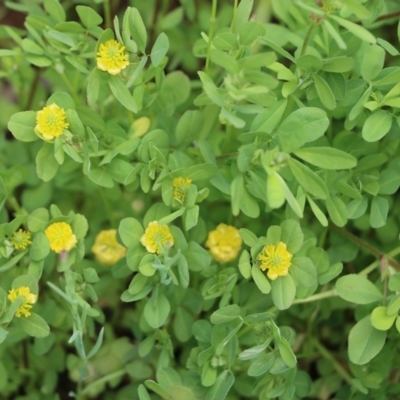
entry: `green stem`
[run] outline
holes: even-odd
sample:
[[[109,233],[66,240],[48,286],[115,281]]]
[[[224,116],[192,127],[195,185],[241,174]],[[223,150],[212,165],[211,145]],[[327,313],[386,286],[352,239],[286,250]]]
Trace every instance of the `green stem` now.
[[[65,73],[60,73],[60,75],[63,80],[67,86],[70,91],[74,101],[77,106],[80,102],[80,101],[74,87],[71,83],[67,77]]]
[[[104,11],[105,19],[106,29],[110,29],[112,28],[111,17],[111,11],[110,2],[109,0],[105,0],[104,3]]]
[[[343,236],[349,239],[359,246],[359,247],[364,249],[370,253],[371,254],[377,257],[379,260],[386,256],[387,255],[376,248],[372,246],[358,237],[349,232],[342,228],[336,226],[332,224],[331,227],[341,234]],[[388,258],[388,262],[391,266],[400,271],[400,264],[399,264],[394,260],[392,258]],[[380,263],[380,261],[377,262]]]
[[[213,38],[215,26],[217,8],[217,4],[218,0],[212,0],[212,5],[210,21],[210,25],[208,37],[207,49],[207,53],[205,71],[208,72],[210,62],[210,58],[211,44]]]
[[[232,33],[236,33],[236,24],[237,16],[238,0],[234,0],[234,8],[232,20],[231,29]]]
[[[16,214],[21,215],[26,215],[27,213],[19,204],[15,196],[10,196],[9,198],[8,196],[7,203],[8,205],[15,210]]]
[[[381,262],[381,259],[378,259],[372,263],[360,272],[359,271],[359,275],[363,276],[364,275],[366,276],[380,266]],[[387,253],[388,258],[389,257],[395,257],[395,256],[400,254],[400,247],[398,247]]]
[[[301,56],[305,55],[309,41],[311,37],[312,32],[314,28],[315,24],[314,22],[310,22],[312,23],[310,24],[305,37],[304,40],[301,51]]]
[[[35,93],[38,86],[39,81],[41,74],[42,69],[37,67],[35,67],[35,73],[32,84],[31,84],[27,102],[24,109],[26,111],[31,109]]]
[[[323,357],[331,363],[334,368],[338,373],[347,383],[351,385],[352,383],[352,378],[351,376],[342,366],[335,358],[317,339],[313,338],[312,337],[311,342],[313,345]]]
[[[307,303],[317,301],[328,298],[336,296],[338,296],[338,294],[335,289],[328,291],[319,293],[311,296],[305,299],[295,299],[291,305]],[[274,306],[267,310],[267,312],[275,312],[279,310]]]

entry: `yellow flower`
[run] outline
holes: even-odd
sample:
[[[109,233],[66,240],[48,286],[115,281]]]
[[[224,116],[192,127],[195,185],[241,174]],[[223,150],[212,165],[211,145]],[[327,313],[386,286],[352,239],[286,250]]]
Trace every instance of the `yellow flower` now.
[[[31,234],[30,232],[19,229],[19,230],[13,233],[10,239],[10,241],[14,248],[18,250],[22,250],[26,249],[28,245],[32,243],[30,239],[31,238]]]
[[[164,248],[168,248],[172,247],[174,243],[174,239],[167,225],[159,225],[157,221],[152,221],[154,222],[150,222],[140,240],[141,244],[146,247],[146,250],[150,253],[155,253],[160,254]]]
[[[189,178],[178,177],[174,179],[172,183],[174,188],[174,192],[173,194],[174,198],[182,203],[184,203],[186,197],[187,191],[191,184],[192,180]]]
[[[121,70],[126,68],[129,64],[128,58],[128,54],[125,53],[125,46],[123,46],[117,41],[112,39],[104,43],[100,44],[99,50],[97,54],[97,67],[101,70],[107,72],[112,75],[116,75],[120,73]]]
[[[37,295],[31,293],[28,287],[23,286],[16,289],[11,289],[8,295],[8,299],[12,302],[16,301],[20,296],[23,297],[23,301],[15,313],[16,317],[21,317],[22,314],[26,317],[31,316],[30,310],[32,306],[37,300]]]
[[[102,230],[96,237],[95,242],[91,249],[95,256],[98,261],[103,264],[109,265],[113,265],[126,255],[126,248],[117,242],[116,234],[117,232],[114,228],[109,230]]]
[[[258,256],[257,259],[261,261],[260,269],[264,271],[268,269],[267,275],[271,280],[275,280],[279,276],[284,276],[288,275],[288,271],[291,264],[292,254],[287,251],[285,243],[279,242],[278,246],[274,245],[266,245],[263,250]]]
[[[58,222],[50,225],[44,232],[50,243],[50,249],[58,253],[62,251],[68,251],[72,249],[76,245],[77,241],[76,236],[73,234],[71,226],[65,222]]]
[[[41,134],[45,140],[50,140],[54,138],[58,137],[63,133],[64,129],[68,128],[69,124],[65,122],[66,117],[65,110],[54,103],[50,105],[45,107],[41,110],[36,113],[36,123],[35,132]]]
[[[241,248],[242,244],[242,240],[237,229],[233,226],[229,226],[223,223],[222,223],[217,226],[216,230],[209,232],[208,238],[206,244],[214,258],[221,263],[225,263],[234,260],[237,256]]]

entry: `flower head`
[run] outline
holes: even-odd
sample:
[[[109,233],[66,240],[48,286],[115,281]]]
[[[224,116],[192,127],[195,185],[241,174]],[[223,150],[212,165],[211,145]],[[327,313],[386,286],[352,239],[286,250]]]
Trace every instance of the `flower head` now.
[[[75,235],[73,234],[71,226],[65,222],[58,222],[50,225],[44,232],[50,243],[50,249],[58,253],[64,251],[68,251],[75,247],[77,240]]]
[[[181,202],[182,203],[184,203],[186,197],[187,191],[191,184],[192,180],[189,178],[178,177],[174,179],[172,183],[174,188],[174,192],[173,194],[174,198]]]
[[[69,124],[65,122],[66,116],[65,110],[54,103],[50,105],[45,107],[41,110],[36,113],[36,123],[35,132],[40,133],[45,140],[50,140],[54,138],[58,137],[63,133],[64,129],[68,128]]]
[[[125,53],[125,46],[123,46],[118,42],[113,39],[100,44],[99,50],[97,54],[97,67],[101,70],[107,72],[112,75],[116,75],[120,73],[121,70],[126,68],[129,64],[128,58],[128,54]]]
[[[23,297],[23,301],[16,311],[15,316],[20,318],[22,314],[26,317],[31,316],[30,310],[32,306],[37,300],[37,295],[31,293],[29,287],[22,286],[16,289],[11,289],[7,297],[12,303],[17,300],[19,296]]]
[[[216,230],[209,232],[208,238],[206,244],[214,258],[221,263],[225,263],[234,260],[237,256],[241,248],[242,244],[242,238],[240,237],[238,229],[232,226],[229,226],[223,223],[222,223],[217,226]]]
[[[22,250],[26,249],[28,245],[32,243],[30,239],[31,238],[31,234],[30,232],[19,229],[18,231],[14,232],[10,238],[10,241],[13,246],[16,250]]]
[[[288,275],[288,271],[291,264],[292,254],[287,251],[285,243],[279,241],[279,245],[266,245],[262,251],[258,256],[257,259],[261,261],[260,269],[264,271],[268,268],[267,276],[272,280],[278,279],[278,276],[284,276]]]
[[[98,261],[103,264],[109,265],[113,265],[126,255],[126,248],[117,242],[116,233],[118,232],[114,229],[109,230],[102,230],[96,237],[95,242],[91,249],[95,256]]]
[[[159,225],[158,221],[150,222],[140,240],[141,244],[146,247],[146,250],[150,253],[155,253],[160,254],[164,248],[168,248],[172,247],[174,243],[174,239],[167,225]]]

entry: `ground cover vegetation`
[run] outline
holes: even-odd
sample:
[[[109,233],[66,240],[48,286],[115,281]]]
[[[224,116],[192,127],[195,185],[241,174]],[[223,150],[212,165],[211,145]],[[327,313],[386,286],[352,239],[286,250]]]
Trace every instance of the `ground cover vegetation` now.
[[[0,15],[19,15],[22,22],[13,27],[6,17],[0,27],[1,131],[0,170],[0,398],[21,400],[94,399],[238,400],[243,399],[399,399],[400,284],[399,243],[400,129],[399,5],[397,0],[151,0],[147,1],[71,0],[14,0],[0,5]]]

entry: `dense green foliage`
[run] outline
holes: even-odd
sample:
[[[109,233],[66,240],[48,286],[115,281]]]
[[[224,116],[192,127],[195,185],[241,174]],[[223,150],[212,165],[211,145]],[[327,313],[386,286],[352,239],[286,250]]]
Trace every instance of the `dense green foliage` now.
[[[21,400],[92,399],[186,400],[293,399],[397,399],[400,395],[398,341],[400,329],[400,264],[394,259],[399,253],[400,126],[399,7],[397,0],[234,0],[171,0],[133,1],[126,7],[110,0],[7,0],[4,7],[27,15],[23,27],[0,26],[1,129],[0,174],[0,398]]]

